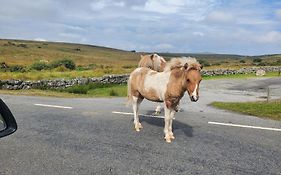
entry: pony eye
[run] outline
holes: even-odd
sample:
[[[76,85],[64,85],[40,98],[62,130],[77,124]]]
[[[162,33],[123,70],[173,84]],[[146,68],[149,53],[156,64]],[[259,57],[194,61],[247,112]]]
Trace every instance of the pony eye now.
[[[190,82],[190,79],[187,79],[187,82]]]

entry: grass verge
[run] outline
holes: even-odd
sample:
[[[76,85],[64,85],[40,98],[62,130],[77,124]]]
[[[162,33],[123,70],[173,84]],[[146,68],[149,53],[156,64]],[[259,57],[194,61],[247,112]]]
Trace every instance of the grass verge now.
[[[257,117],[268,118],[276,120],[281,120],[281,100],[276,100],[268,103],[266,102],[215,102],[211,103],[211,107],[212,106],[222,109],[230,110],[235,112],[239,112],[245,114],[257,116]]]
[[[94,97],[123,97],[127,96],[127,85],[125,84],[120,84],[122,85],[116,84],[106,84],[90,83],[92,84],[82,85],[76,85],[68,88],[56,90],[53,91],[60,92],[74,94],[81,94],[85,96]]]
[[[225,75],[209,76],[203,76],[203,80],[219,79],[230,79],[234,78],[237,79],[252,78],[260,78],[256,76],[255,73],[250,73],[252,74],[241,74]],[[279,76],[278,72],[266,72],[266,75],[261,77],[268,77],[266,78],[273,77],[277,77]]]

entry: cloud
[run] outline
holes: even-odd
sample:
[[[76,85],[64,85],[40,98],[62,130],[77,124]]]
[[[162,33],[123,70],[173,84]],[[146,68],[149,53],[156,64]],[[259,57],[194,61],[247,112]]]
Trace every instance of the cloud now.
[[[44,42],[48,40],[41,38],[35,38],[32,40],[37,41],[39,41]]]
[[[210,23],[222,23],[220,24],[232,23],[236,20],[235,19],[233,15],[229,13],[220,11],[215,11],[211,12],[208,16],[207,15],[205,20]]]
[[[195,31],[196,32],[193,32],[194,37],[195,36],[198,36],[203,37],[204,35],[204,33]]]
[[[155,46],[155,48],[156,50],[161,51],[167,51],[173,48],[174,47],[170,44],[164,43],[162,43]]]
[[[42,39],[50,41],[58,41],[83,43],[107,46],[127,50],[148,51],[155,52],[159,51],[178,52],[210,52],[225,53],[252,54],[273,53],[280,52],[281,41],[280,40],[281,10],[279,5],[274,1],[265,2],[260,0],[247,1],[239,0],[232,1],[216,0],[136,0],[85,0],[81,1],[67,0],[37,0],[36,2],[31,0],[20,1],[16,0],[10,0],[1,2],[0,11],[0,38],[34,39]]]
[[[185,4],[184,0],[172,0],[174,1],[166,0],[148,0],[145,4],[143,10],[146,11],[159,13],[164,14],[170,14],[175,13],[181,10],[181,9]],[[135,9],[139,9],[137,8],[135,7]]]
[[[279,10],[276,10],[276,14],[277,18],[279,18],[281,21],[281,9],[277,9]]]
[[[281,44],[281,32],[273,31],[271,31],[267,33],[257,37],[257,41],[263,43],[277,43]]]

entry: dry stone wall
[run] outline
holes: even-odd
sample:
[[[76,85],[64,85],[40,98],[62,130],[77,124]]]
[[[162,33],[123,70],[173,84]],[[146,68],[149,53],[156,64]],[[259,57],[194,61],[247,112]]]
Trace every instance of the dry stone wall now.
[[[125,74],[121,75],[108,75],[101,77],[84,78],[66,79],[45,80],[33,81],[11,80],[0,80],[0,89],[18,90],[23,89],[51,89],[66,88],[75,85],[84,85],[90,83],[108,83],[123,84],[127,82],[129,76],[128,74]],[[255,72],[259,70],[263,70],[266,72],[273,72],[280,71],[281,67],[276,66],[273,66],[269,67],[260,67],[244,68],[236,70],[223,69],[207,70],[202,70],[201,72],[203,76],[210,76],[225,75],[238,74],[242,74],[257,73]]]

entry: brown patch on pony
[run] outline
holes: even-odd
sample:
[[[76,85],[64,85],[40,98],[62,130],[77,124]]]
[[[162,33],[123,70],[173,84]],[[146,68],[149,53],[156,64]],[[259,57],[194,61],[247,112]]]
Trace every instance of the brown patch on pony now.
[[[127,92],[132,96],[138,97],[141,96],[141,95],[138,89],[141,88],[143,88],[145,76],[149,71],[152,71],[148,68],[142,67],[144,68],[140,68],[136,71],[133,71],[130,77],[131,77],[130,82],[129,80],[130,86],[130,92]]]
[[[180,68],[174,68],[171,73],[169,80],[169,82],[167,85],[167,89],[165,95],[165,101],[167,108],[176,110],[180,100],[184,94],[185,90],[186,82],[185,84],[184,78],[185,70],[184,70]]]

